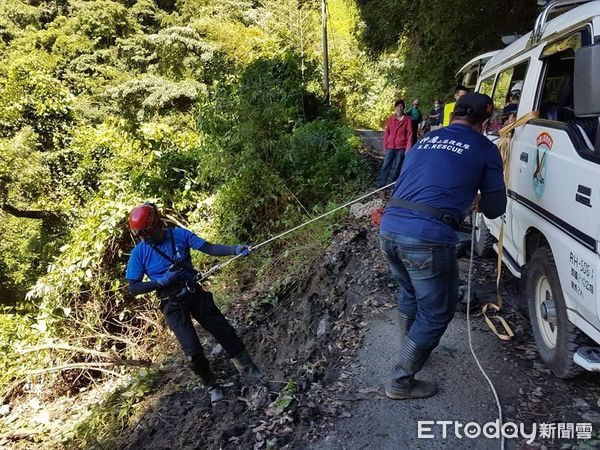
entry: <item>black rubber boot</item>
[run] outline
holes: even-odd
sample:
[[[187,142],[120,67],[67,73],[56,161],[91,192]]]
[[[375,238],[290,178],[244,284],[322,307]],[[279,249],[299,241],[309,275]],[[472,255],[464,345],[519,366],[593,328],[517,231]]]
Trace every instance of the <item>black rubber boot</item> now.
[[[467,291],[467,285],[465,284],[459,286],[458,292],[457,311],[466,314],[467,310],[467,306],[469,305],[470,312],[471,314],[480,312],[483,303],[476,293],[471,288],[471,297],[470,302],[468,302]]]
[[[245,350],[236,357],[231,359],[234,365],[242,377],[246,378],[250,380],[258,380],[264,377],[246,350]]]
[[[428,358],[431,351],[420,348],[412,341],[406,337],[401,349],[399,362],[394,366],[392,373],[392,378],[385,391],[388,398],[399,400],[402,399],[421,399],[430,397],[434,395],[438,392],[437,386],[433,383],[415,379],[415,375],[422,367],[425,362]]]
[[[400,337],[400,343],[401,345],[404,341],[413,323],[414,323],[415,317],[410,317],[396,309],[396,320],[399,333]]]
[[[203,353],[200,353],[193,356],[188,356],[190,367],[195,374],[199,376],[205,388],[208,390],[212,405],[223,399],[223,393],[221,388],[217,381],[216,377],[211,369],[208,361]]]

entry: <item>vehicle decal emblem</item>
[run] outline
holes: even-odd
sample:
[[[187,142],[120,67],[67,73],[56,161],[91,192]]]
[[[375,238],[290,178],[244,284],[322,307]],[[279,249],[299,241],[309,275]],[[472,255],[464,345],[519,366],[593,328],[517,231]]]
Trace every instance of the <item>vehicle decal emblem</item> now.
[[[537,200],[540,200],[543,196],[546,184],[546,179],[547,157],[553,146],[553,138],[546,132],[541,132],[536,139],[536,144],[535,165],[533,173],[533,190]]]

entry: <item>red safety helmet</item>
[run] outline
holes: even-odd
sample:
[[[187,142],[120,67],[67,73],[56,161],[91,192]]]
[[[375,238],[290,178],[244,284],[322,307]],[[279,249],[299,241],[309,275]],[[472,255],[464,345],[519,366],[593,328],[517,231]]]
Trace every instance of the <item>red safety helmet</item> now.
[[[130,229],[134,236],[144,238],[148,237],[159,223],[159,215],[158,208],[153,203],[145,203],[135,207],[131,212],[129,218],[129,223]]]

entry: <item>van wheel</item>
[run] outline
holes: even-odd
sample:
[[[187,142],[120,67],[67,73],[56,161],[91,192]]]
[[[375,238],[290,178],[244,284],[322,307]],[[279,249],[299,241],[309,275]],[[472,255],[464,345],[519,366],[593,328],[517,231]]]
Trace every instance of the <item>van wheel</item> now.
[[[573,356],[579,346],[581,332],[568,320],[566,308],[555,263],[551,249],[547,247],[541,247],[536,249],[528,265],[525,292],[528,303],[529,315],[537,348],[541,358],[556,377],[561,378],[570,378],[575,376],[584,369],[574,363]]]
[[[494,254],[493,245],[495,241],[486,224],[484,217],[482,213],[477,213],[475,219],[475,223],[472,225],[475,226],[475,236],[474,249],[476,254],[481,257],[489,257]]]

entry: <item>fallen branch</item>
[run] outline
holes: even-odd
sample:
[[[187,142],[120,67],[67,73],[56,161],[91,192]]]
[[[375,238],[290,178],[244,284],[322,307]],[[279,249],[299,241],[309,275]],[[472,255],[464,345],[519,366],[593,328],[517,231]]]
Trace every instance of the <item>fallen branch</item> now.
[[[26,375],[37,375],[52,372],[60,371],[77,369],[82,370],[94,370],[118,376],[123,376],[117,373],[103,368],[104,367],[111,367],[117,365],[116,363],[112,362],[96,362],[94,363],[79,363],[67,364],[60,366],[56,366],[42,369],[38,369],[32,370],[25,372]]]
[[[10,397],[16,389],[26,382],[26,380],[22,379],[20,379],[13,382],[2,395],[0,398],[0,405],[4,404],[6,400],[10,398]]]
[[[0,435],[0,440],[10,440],[29,439],[36,435],[40,433],[40,431],[36,430],[23,429],[3,434]]]
[[[25,210],[17,208],[9,204],[0,203],[0,209],[11,215],[22,218],[39,219],[58,221],[61,217],[59,213],[55,211],[35,210]]]
[[[46,344],[38,346],[25,348],[18,351],[19,354],[34,352],[45,350],[61,350],[87,354],[109,360],[114,365],[121,365],[139,367],[147,367],[151,365],[151,362],[147,360],[143,360],[123,359],[111,353],[99,351],[81,347],[77,347],[66,344]]]

